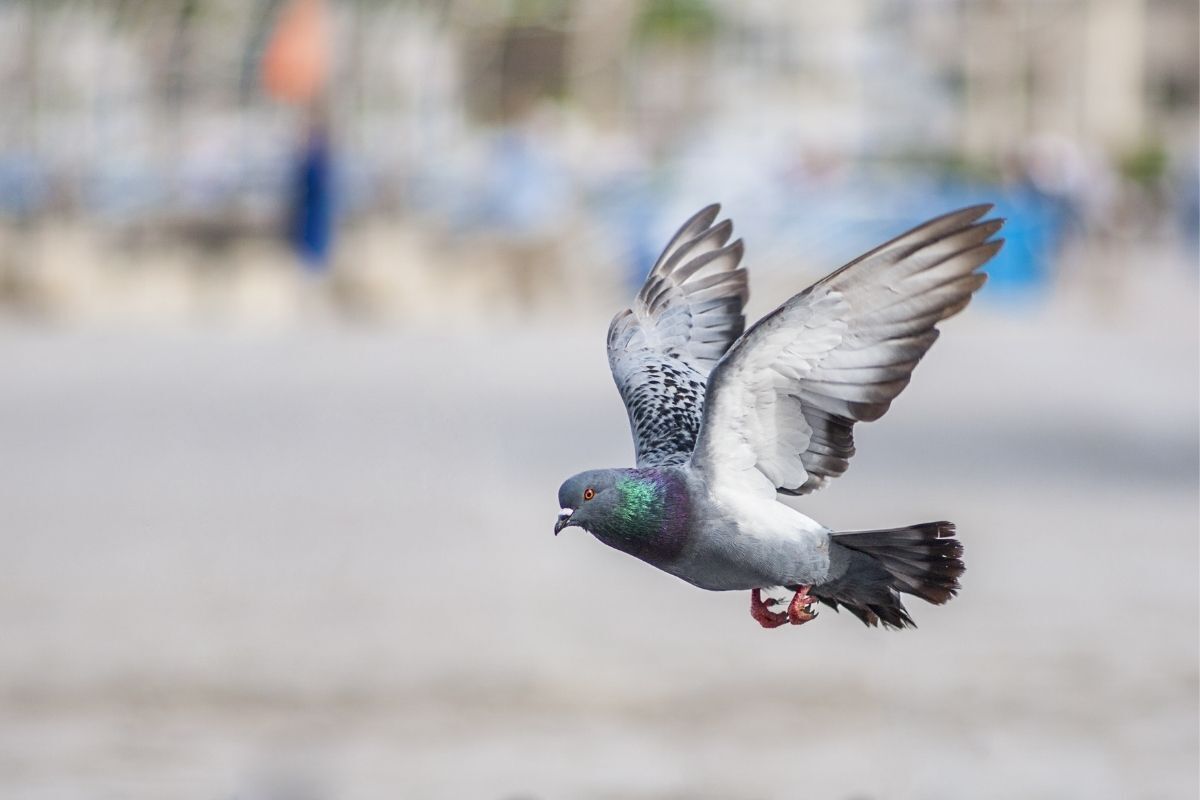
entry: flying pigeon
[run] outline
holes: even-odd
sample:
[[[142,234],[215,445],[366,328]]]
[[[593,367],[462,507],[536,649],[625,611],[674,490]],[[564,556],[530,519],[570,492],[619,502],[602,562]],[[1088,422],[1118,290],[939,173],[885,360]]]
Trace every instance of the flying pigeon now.
[[[806,495],[845,472],[854,453],[853,425],[878,419],[908,383],[914,368],[939,335],[936,324],[962,310],[987,278],[979,270],[1002,246],[1000,219],[983,219],[992,205],[973,206],[933,219],[861,256],[800,292],[746,330],[743,309],[749,293],[741,239],[731,242],[732,222],[716,222],[720,209],[715,203],[695,214],[673,236],[651,270],[631,309],[618,313],[609,326],[607,344],[611,372],[628,412],[636,451],[636,468],[591,469],[567,479],[560,488],[556,535],[567,527],[581,527],[604,543],[701,588],[714,591],[750,590],[752,618],[765,628],[802,624],[816,617],[815,603],[846,608],[868,626],[915,627],[900,597],[908,593],[938,606],[956,595],[964,565],[954,525],[943,521],[870,531],[834,532],[780,501],[778,495]],[[768,595],[782,588],[793,595],[787,602]]]

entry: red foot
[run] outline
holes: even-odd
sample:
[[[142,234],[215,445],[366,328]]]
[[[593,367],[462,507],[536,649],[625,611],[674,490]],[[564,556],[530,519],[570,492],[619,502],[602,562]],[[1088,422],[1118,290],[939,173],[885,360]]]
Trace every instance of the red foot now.
[[[764,628],[775,628],[789,622],[789,614],[771,611],[769,607],[775,605],[778,601],[773,598],[769,598],[764,602],[761,597],[761,589],[752,589],[750,614]]]
[[[794,625],[801,625],[817,617],[817,613],[812,607],[816,599],[808,594],[809,586],[801,586],[794,596],[788,608],[786,619]]]

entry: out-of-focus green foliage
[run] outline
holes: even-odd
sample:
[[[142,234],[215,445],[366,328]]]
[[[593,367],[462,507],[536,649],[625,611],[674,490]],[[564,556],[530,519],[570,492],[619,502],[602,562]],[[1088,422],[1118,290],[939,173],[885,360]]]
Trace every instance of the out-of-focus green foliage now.
[[[706,0],[647,0],[635,23],[635,33],[641,40],[673,41],[689,43],[706,42],[714,36],[719,24],[718,16]]]
[[[1000,164],[993,160],[969,156],[962,153],[943,151],[903,150],[888,158],[880,161],[909,172],[914,171],[936,174],[948,178],[958,178],[966,181],[999,182],[1003,179],[1003,171]]]
[[[1118,167],[1122,175],[1135,183],[1148,186],[1159,182],[1166,172],[1168,164],[1168,155],[1164,147],[1156,142],[1147,142],[1123,154],[1118,161]]]
[[[571,4],[565,0],[514,0],[511,7],[510,18],[514,21],[527,24],[544,23],[562,23],[569,17]]]

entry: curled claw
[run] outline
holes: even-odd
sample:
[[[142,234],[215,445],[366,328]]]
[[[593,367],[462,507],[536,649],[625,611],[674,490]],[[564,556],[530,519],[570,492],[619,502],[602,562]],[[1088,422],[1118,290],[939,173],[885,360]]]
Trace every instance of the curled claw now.
[[[752,589],[750,615],[764,628],[775,628],[787,623],[789,619],[789,613],[771,611],[770,607],[776,605],[779,601],[774,598],[768,598],[765,602],[761,596],[761,589]]]
[[[789,622],[794,625],[800,625],[815,619],[819,614],[812,608],[817,599],[808,594],[810,588],[802,585],[794,596],[788,608],[786,616]]]

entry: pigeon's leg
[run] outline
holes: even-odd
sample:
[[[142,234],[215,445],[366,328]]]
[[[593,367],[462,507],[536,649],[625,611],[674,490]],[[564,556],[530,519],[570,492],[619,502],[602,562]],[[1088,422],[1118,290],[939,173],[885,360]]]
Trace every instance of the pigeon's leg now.
[[[789,614],[772,611],[769,608],[779,602],[772,597],[763,602],[760,589],[754,588],[751,594],[751,605],[750,612],[752,617],[764,628],[773,628],[778,627],[789,621]]]
[[[817,617],[817,612],[811,608],[817,599],[809,595],[809,586],[800,586],[796,592],[787,610],[786,618],[794,625],[803,624]]]

